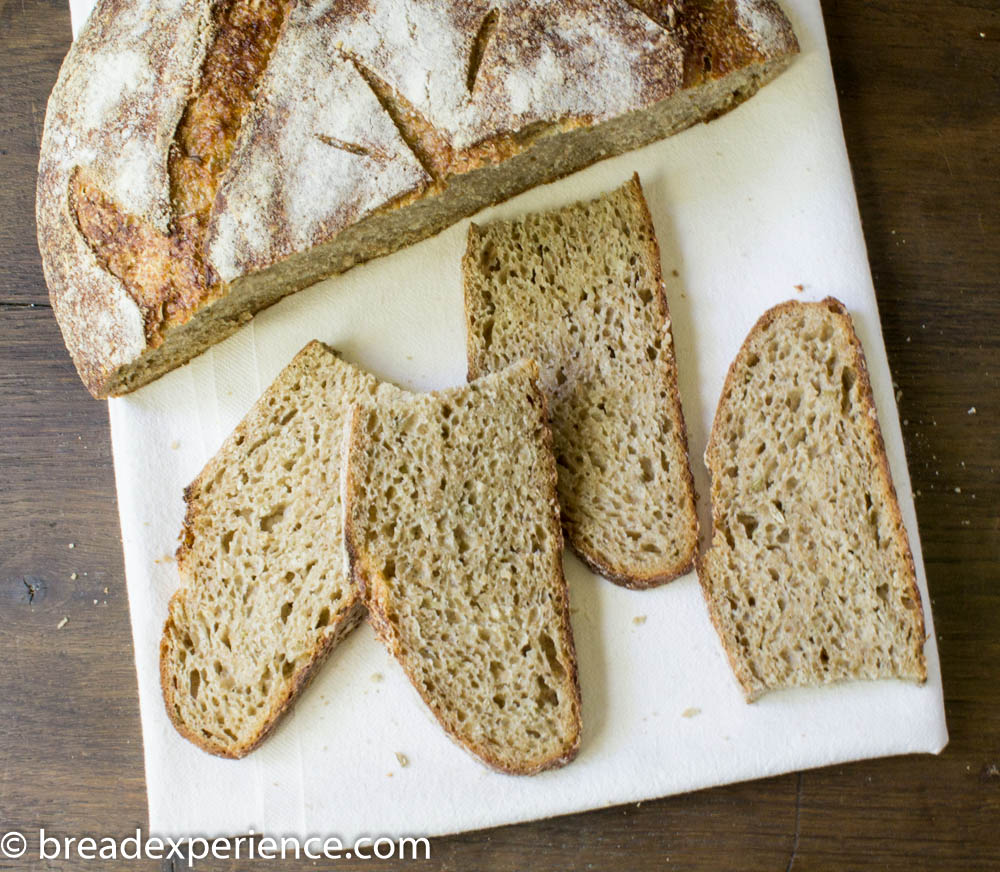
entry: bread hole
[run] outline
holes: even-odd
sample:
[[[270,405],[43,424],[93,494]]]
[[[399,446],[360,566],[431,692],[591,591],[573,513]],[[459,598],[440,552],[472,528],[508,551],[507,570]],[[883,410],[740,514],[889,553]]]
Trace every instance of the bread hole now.
[[[542,706],[558,706],[558,696],[545,680],[543,676],[539,675],[536,678],[539,690],[535,700]]]
[[[200,672],[196,669],[192,669],[189,674],[189,685],[190,695],[193,699],[197,698],[201,682],[201,677]]]
[[[298,410],[293,408],[286,413],[279,421],[279,426],[284,426],[288,424],[297,414]]]
[[[506,704],[506,700],[503,694],[497,693],[492,698],[493,703],[500,709],[504,709]]]
[[[735,550],[736,546],[735,540],[731,530],[728,525],[723,528],[723,533],[729,548]]]
[[[780,544],[787,544],[790,539],[789,529],[785,528],[781,530],[776,538],[776,542]]]
[[[757,366],[760,361],[760,356],[752,351],[747,357],[746,366],[749,368],[753,368]]]
[[[267,533],[271,532],[274,526],[283,519],[286,508],[286,504],[281,503],[275,507],[266,515],[260,519],[259,524],[260,530]]]
[[[752,595],[748,595],[747,600],[747,605],[752,608],[756,606],[756,598]]]
[[[824,646],[820,651],[819,657],[820,661],[825,667],[829,662],[829,655],[826,648]]]
[[[643,304],[648,304],[652,301],[653,295],[652,291],[648,288],[644,288],[638,291],[638,295]]]
[[[918,603],[913,600],[910,596],[904,594],[900,600],[901,604],[905,609],[912,610],[918,608]]]
[[[219,636],[220,641],[227,649],[231,651],[232,649],[231,641],[229,631],[227,628]]]
[[[819,339],[824,342],[828,341],[832,337],[833,330],[830,324],[824,323],[819,335]]]
[[[499,679],[502,674],[503,668],[499,661],[494,660],[490,662],[489,669],[491,676],[495,679]]]
[[[455,544],[459,555],[467,553],[470,547],[469,544],[464,527],[460,526],[457,526],[454,531]]]
[[[543,631],[538,638],[539,645],[548,663],[550,669],[556,677],[561,677],[565,674],[565,670],[562,664],[559,660],[555,644],[553,640],[549,634]]]
[[[878,598],[884,603],[888,603],[888,583],[882,583],[877,586],[875,591]]]
[[[331,616],[329,607],[324,607],[319,614],[315,625],[315,629],[320,629],[329,625]]]
[[[748,513],[741,512],[737,514],[737,521],[743,526],[747,538],[752,540],[754,531],[758,528],[758,521],[756,517]]]
[[[649,361],[656,361],[658,354],[658,349],[653,345],[647,345],[646,350],[646,355]]]
[[[394,559],[390,558],[384,564],[382,570],[383,579],[390,580],[395,578],[396,570],[396,564]]]
[[[292,612],[293,606],[293,602],[285,602],[280,611],[280,619],[283,623],[287,623],[288,618]]]
[[[563,386],[567,381],[567,377],[563,367],[560,367],[556,373],[556,382],[557,386]]]
[[[228,530],[221,536],[221,549],[224,554],[230,554],[230,546],[235,534],[234,530]]]
[[[228,728],[223,728],[222,732],[233,741],[238,741],[236,734],[232,730]]]
[[[291,676],[295,669],[295,662],[286,659],[283,663],[281,672],[283,678],[287,679]]]
[[[654,543],[647,542],[641,545],[640,550],[641,552],[659,555],[663,553],[660,547]]]
[[[852,367],[844,367],[841,373],[842,394],[841,401],[841,412],[846,415],[851,410],[852,404],[851,394],[856,380],[856,374]]]
[[[802,397],[802,393],[801,389],[791,390],[786,398],[786,404],[789,409],[793,413],[797,411],[801,403]]]

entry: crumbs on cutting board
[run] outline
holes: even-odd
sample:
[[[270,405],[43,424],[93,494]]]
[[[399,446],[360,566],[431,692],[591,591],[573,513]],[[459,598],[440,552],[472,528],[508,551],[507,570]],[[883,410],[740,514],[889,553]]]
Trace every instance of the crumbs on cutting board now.
[[[69,620],[68,616],[64,616],[57,625],[57,629],[62,629],[68,624]]]
[[[693,718],[701,713],[701,709],[697,707],[687,707],[681,714],[682,717],[687,718]]]
[[[401,752],[396,751],[395,754],[396,758],[399,763],[401,767],[405,767],[409,765],[409,759],[406,755]]]
[[[800,293],[804,292],[805,287],[803,283],[798,283],[793,286],[796,291]]]
[[[640,615],[633,618],[633,624],[637,625],[641,625],[645,623],[647,619],[647,615]]]

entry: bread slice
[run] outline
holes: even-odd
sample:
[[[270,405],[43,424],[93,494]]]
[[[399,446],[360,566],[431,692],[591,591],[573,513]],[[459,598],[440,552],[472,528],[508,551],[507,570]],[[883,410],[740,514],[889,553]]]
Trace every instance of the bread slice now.
[[[537,359],[552,418],[563,521],[571,545],[595,571],[624,586],[642,588],[665,582],[691,569],[697,547],[697,515],[679,394],[670,320],[661,273],[659,247],[637,175],[622,187],[595,200],[517,219],[470,227],[467,250],[463,260],[469,379],[497,370],[524,356]]]
[[[161,685],[168,715],[180,733],[205,750],[226,757],[242,757],[264,739],[334,646],[364,616],[362,602],[346,571],[342,544],[339,463],[344,423],[352,401],[402,393],[351,366],[318,341],[307,345],[278,377],[185,492],[187,511],[176,558],[182,586],[171,599],[160,647]]]
[[[787,302],[768,311],[753,328],[729,370],[705,456],[712,478],[713,540],[698,569],[712,620],[749,702],[768,690],[854,679],[900,678],[921,682],[926,678],[923,616],[912,557],[890,475],[862,348],[845,307],[832,297],[818,303]]]
[[[577,752],[580,736],[580,702],[575,655],[562,562],[562,544],[550,434],[534,362],[524,362],[465,387],[357,407],[345,436],[344,473],[345,540],[352,572],[368,606],[370,622],[446,731],[459,743],[489,765],[510,774],[531,774],[569,762]]]

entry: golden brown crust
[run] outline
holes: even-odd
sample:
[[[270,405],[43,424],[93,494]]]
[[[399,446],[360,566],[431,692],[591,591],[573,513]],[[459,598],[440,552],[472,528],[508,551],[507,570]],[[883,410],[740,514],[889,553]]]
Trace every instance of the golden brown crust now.
[[[871,451],[887,497],[887,507],[892,516],[894,536],[907,565],[907,586],[915,608],[922,648],[925,631],[922,602],[916,580],[915,565],[893,482],[879,422],[864,351],[853,325],[849,312],[842,302],[832,296],[819,302],[809,303],[791,300],[773,306],[760,317],[748,333],[739,351],[730,364],[717,408],[722,409],[736,386],[736,377],[752,339],[769,328],[771,324],[785,313],[810,307],[824,308],[841,319],[853,350],[853,363],[858,374],[859,392],[867,412],[864,416],[867,426]],[[764,692],[746,664],[730,646],[723,645],[732,670],[743,689],[748,702],[752,702]],[[705,463],[711,475],[718,466],[717,442],[721,437],[721,422],[716,416],[705,451]],[[696,560],[697,575],[706,603],[712,604],[711,587],[704,564],[704,554],[700,554]],[[708,610],[711,621],[721,639],[726,639],[726,631],[711,605]],[[712,510],[713,531],[720,519],[718,507],[713,499]],[[921,650],[921,683],[926,680],[926,662]]]
[[[573,710],[571,714],[574,729],[568,747],[559,755],[514,766],[507,764],[486,746],[470,742],[429,694],[421,687],[409,665],[407,654],[389,616],[392,610],[386,600],[386,581],[378,570],[372,567],[360,545],[359,534],[352,521],[350,506],[356,503],[359,485],[354,479],[350,462],[350,451],[361,449],[360,409],[355,405],[346,428],[341,471],[345,550],[351,575],[367,609],[369,622],[376,635],[400,664],[414,688],[446,732],[455,742],[496,770],[511,775],[531,775],[567,764],[573,760],[579,751],[581,734],[579,674],[570,618],[568,592],[562,565],[562,535],[556,489],[557,477],[545,396],[538,385],[537,366],[531,381],[539,409],[546,455],[549,459],[548,487],[550,504],[553,510],[550,519],[550,532],[559,544],[554,548],[551,572],[561,581],[555,586],[559,589],[560,637],[570,643],[564,646],[567,656],[566,669],[573,688]]]
[[[203,250],[210,214],[222,175],[226,171],[244,115],[250,109],[256,84],[265,69],[291,0],[224,0],[214,10],[214,37],[207,48],[197,89],[188,102],[168,151],[169,189],[172,213],[167,234],[140,217],[128,214],[100,186],[91,173],[78,169],[72,176],[70,199],[76,224],[102,266],[121,281],[142,312],[148,347],[161,345],[166,328],[186,322],[197,309],[222,293],[217,277]]]

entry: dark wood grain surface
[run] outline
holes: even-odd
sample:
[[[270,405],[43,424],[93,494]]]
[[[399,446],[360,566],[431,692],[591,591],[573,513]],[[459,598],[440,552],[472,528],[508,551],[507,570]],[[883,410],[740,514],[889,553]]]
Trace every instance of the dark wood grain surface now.
[[[427,869],[484,870],[569,869],[1000,869],[1000,518],[998,514],[1000,439],[1000,6],[996,1],[828,0],[824,7],[841,107],[905,435],[942,661],[951,742],[945,753],[858,763],[542,822],[434,840]],[[106,408],[88,397],[72,368],[48,304],[34,237],[33,200],[38,143],[47,96],[71,37],[66,0],[0,0],[0,601],[0,830],[122,836],[146,823],[141,737]],[[92,862],[51,863],[52,868],[99,868]],[[342,869],[379,867],[342,861],[327,865]],[[195,868],[236,868],[236,864],[197,863]],[[0,855],[0,868],[27,868],[6,860]]]

